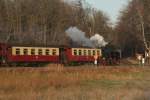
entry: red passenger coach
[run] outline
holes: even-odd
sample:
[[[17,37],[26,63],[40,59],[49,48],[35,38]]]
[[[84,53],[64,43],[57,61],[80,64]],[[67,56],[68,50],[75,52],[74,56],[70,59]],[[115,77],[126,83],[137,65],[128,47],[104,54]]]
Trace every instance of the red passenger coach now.
[[[8,55],[8,62],[59,62],[59,48],[55,48],[43,47],[22,47],[12,46],[10,50],[9,48]]]
[[[95,56],[101,57],[101,49],[83,48],[75,48],[55,47],[41,47],[17,46],[9,46],[5,44],[0,44],[0,64],[11,64],[16,63],[14,64],[27,63],[37,63],[35,64],[42,63],[63,63],[68,64],[73,62],[78,63],[86,62],[84,63],[92,62],[92,64],[95,60]]]
[[[101,49],[97,49],[85,48],[70,48],[66,49],[66,54],[69,62],[94,62],[95,59],[94,58],[95,54],[96,55],[100,57],[101,57]]]

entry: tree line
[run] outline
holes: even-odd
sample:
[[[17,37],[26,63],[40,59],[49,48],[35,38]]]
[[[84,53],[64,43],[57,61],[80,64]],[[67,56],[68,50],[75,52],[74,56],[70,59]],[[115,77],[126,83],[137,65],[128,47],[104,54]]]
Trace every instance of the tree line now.
[[[141,53],[148,49],[148,48],[150,45],[150,12],[149,14],[150,8],[150,1],[148,0],[131,0],[128,5],[125,9],[121,11],[121,16],[119,17],[119,21],[117,26],[115,28],[116,31],[118,35],[117,34],[118,44],[119,46],[123,51],[126,56],[134,56],[136,52],[137,53]]]
[[[112,30],[109,24],[109,18],[101,11],[96,10],[93,8],[83,0],[80,0],[73,3],[64,2],[63,0],[0,0],[0,41],[3,42],[14,44],[30,44],[51,45],[63,45],[68,43],[67,38],[65,32],[69,27],[74,26],[75,26],[87,33],[86,35],[89,36],[93,35],[95,33],[103,34],[107,39],[110,39],[108,35],[111,31]]]
[[[108,42],[112,44],[121,49],[126,56],[130,56],[135,54],[137,52],[143,52],[149,46],[150,42],[150,0],[131,0],[128,5],[122,10],[116,26],[112,28],[112,24],[111,24],[108,16],[104,12],[97,10],[93,8],[84,0],[78,0],[72,3],[69,3],[63,0],[0,0],[0,42],[8,43],[13,44],[19,44],[23,45],[27,44],[34,45],[67,45],[69,40],[65,32],[69,27],[75,26],[85,32],[87,37],[89,37],[97,33],[103,36],[106,40]]]

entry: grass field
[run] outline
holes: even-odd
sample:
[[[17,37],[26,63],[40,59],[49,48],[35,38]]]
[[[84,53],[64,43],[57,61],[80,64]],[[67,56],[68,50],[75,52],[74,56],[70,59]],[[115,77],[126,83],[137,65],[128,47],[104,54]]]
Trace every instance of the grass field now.
[[[0,68],[0,100],[150,100],[150,68],[148,67],[135,67],[133,66],[129,67],[125,66],[121,67],[92,67],[88,66],[74,67],[68,67],[62,68],[64,67],[53,65],[49,65],[51,66],[40,68]]]

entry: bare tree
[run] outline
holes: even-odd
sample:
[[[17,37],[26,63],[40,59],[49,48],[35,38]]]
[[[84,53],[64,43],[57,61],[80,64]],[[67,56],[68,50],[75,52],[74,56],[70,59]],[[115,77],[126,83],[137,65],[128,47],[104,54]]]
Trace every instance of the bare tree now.
[[[97,12],[95,19],[94,19],[90,16],[93,14],[91,9],[92,9],[84,0],[78,1],[74,4],[69,4],[65,2],[62,1],[64,0],[0,0],[0,33],[1,37],[0,38],[2,42],[6,42],[14,44],[31,44],[52,45],[58,45],[65,44],[67,41],[65,31],[67,29],[71,26],[76,26],[86,32],[88,36],[92,35],[89,28],[92,24],[94,27],[95,32],[101,33],[99,32],[104,29],[103,33],[108,27],[106,23],[107,23],[107,19],[103,14],[103,17],[98,17],[98,15],[102,16],[102,12],[95,11],[95,15]],[[97,20],[95,24],[93,24],[93,20]],[[104,25],[101,24],[106,24]]]

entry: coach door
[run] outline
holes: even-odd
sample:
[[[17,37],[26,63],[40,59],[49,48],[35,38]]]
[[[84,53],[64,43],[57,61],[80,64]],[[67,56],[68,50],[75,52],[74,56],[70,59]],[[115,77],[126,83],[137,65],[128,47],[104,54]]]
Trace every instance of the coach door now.
[[[0,45],[0,62],[4,64],[5,62],[6,64],[8,50],[8,46],[4,44],[2,45]]]
[[[60,51],[59,55],[60,53],[59,60],[62,65],[63,64],[67,63],[67,59],[66,50],[65,48],[60,48],[59,52]]]
[[[2,62],[2,45],[0,45],[0,65]]]

